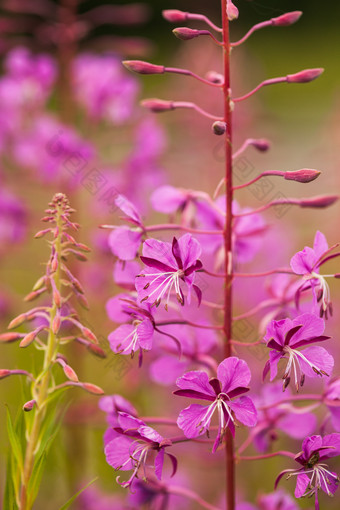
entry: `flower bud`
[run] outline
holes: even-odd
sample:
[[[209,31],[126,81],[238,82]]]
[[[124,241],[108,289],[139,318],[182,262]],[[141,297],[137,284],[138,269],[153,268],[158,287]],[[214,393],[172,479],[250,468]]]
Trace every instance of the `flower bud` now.
[[[46,291],[46,287],[44,287],[36,291],[32,291],[32,292],[25,296],[24,301],[27,302],[32,301],[39,297],[42,293]]]
[[[141,105],[155,113],[158,113],[166,111],[170,111],[175,109],[174,104],[172,101],[168,101],[159,99],[148,99],[141,101]]]
[[[45,275],[43,276],[37,280],[33,287],[33,291],[35,291],[41,289],[45,282]]]
[[[81,383],[81,387],[87,391],[91,393],[100,395],[104,394],[104,391],[98,386],[91,383]]]
[[[77,299],[80,304],[84,309],[89,310],[89,304],[86,297],[82,294],[78,293],[76,295]]]
[[[87,349],[93,354],[100,358],[105,359],[107,356],[104,350],[100,347],[91,343],[90,342],[87,346]]]
[[[270,147],[270,142],[266,139],[254,139],[253,141],[252,139],[251,145],[261,152],[266,152]]]
[[[287,82],[290,83],[307,83],[312,81],[318,77],[323,73],[324,69],[322,68],[314,68],[312,69],[307,69],[297,73],[289,75],[287,75]]]
[[[213,131],[215,135],[221,136],[221,135],[225,134],[227,126],[227,125],[225,122],[221,121],[217,121],[213,123],[212,128]]]
[[[24,337],[24,335],[20,333],[13,332],[9,332],[0,335],[0,342],[8,343],[16,341]]]
[[[129,70],[140,74],[164,74],[165,70],[165,67],[160,65],[155,65],[147,62],[135,60],[130,60],[132,61],[124,61],[122,62],[125,67]]]
[[[84,327],[81,329],[83,334],[86,339],[93,343],[98,344],[98,342],[97,338],[91,330],[86,327]]]
[[[224,82],[224,78],[222,74],[218,73],[215,71],[208,71],[210,72],[206,73],[206,79],[212,83],[219,84],[223,84]]]
[[[163,10],[162,13],[163,17],[168,21],[173,23],[177,23],[188,20],[188,13],[179,10],[171,9],[169,10]]]
[[[303,199],[299,201],[300,206],[303,207],[324,208],[334,204],[339,198],[339,196],[337,195],[321,195],[323,196],[319,196],[308,198]]]
[[[18,316],[11,321],[8,326],[8,329],[12,329],[17,327],[24,323],[27,317],[27,315],[28,314],[24,313]]]
[[[178,27],[172,31],[173,33],[178,39],[183,40],[190,40],[199,36],[202,35],[203,31],[195,29],[191,29],[186,27]]]
[[[42,237],[46,234],[52,230],[50,229],[44,229],[46,230],[42,230],[36,233],[34,237],[35,238],[37,239]]]
[[[60,312],[59,314],[57,310],[57,313],[54,318],[52,324],[52,332],[55,334],[57,334],[59,331],[61,325],[61,321]]]
[[[276,26],[288,26],[293,24],[298,21],[302,14],[303,14],[302,11],[292,11],[271,19],[273,25]]]
[[[2,379],[8,377],[10,374],[11,376],[11,370],[5,369],[0,369],[0,379]]]
[[[86,245],[82,243],[75,243],[75,245],[77,248],[86,252],[91,252],[91,249]]]
[[[28,347],[35,339],[40,332],[41,331],[46,327],[44,326],[42,326],[38,328],[24,336],[19,345],[22,348]]]
[[[312,181],[316,179],[321,173],[320,171],[312,169],[299,169],[301,170],[292,171],[288,171],[284,173],[284,178],[287,180],[291,180],[302,183],[307,183]]]
[[[227,16],[229,21],[232,21],[238,18],[239,16],[239,12],[237,8],[232,2],[231,0],[227,0],[227,9],[226,7],[227,12]]]
[[[78,376],[72,368],[72,367],[67,364],[64,364],[63,367],[64,372],[67,378],[71,381],[75,382],[79,382]]]
[[[36,404],[36,400],[31,400],[27,402],[23,405],[23,410],[26,412],[32,411]]]

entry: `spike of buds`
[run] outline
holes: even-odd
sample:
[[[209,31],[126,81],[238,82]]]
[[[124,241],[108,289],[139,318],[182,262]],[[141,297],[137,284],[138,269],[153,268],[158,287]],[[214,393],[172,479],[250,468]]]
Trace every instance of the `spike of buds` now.
[[[291,25],[295,23],[299,20],[303,13],[302,11],[292,11],[271,19],[272,25],[277,26],[287,26]]]
[[[201,35],[206,35],[207,31],[203,30],[191,29],[187,27],[178,27],[172,31],[173,33],[178,39],[183,40],[191,40],[191,39],[199,37]]]
[[[221,121],[217,121],[213,123],[212,128],[214,134],[220,136],[226,133],[227,125],[225,122]]]
[[[163,9],[162,14],[164,18],[165,19],[170,22],[177,23],[188,20],[188,14],[189,13],[174,9],[170,9],[168,10],[164,10]]]
[[[21,333],[12,332],[8,332],[0,335],[0,342],[8,343],[18,341],[16,340],[22,339],[25,335]]]
[[[155,65],[147,62],[135,60],[132,60],[128,61],[124,61],[122,62],[125,67],[129,70],[135,72],[139,74],[164,74],[165,70],[165,67],[160,65]]]
[[[155,99],[148,99],[141,101],[141,105],[155,113],[157,113],[174,110],[175,108],[173,101],[169,101],[153,98]]]
[[[284,173],[284,178],[287,180],[291,180],[302,183],[308,183],[313,181],[317,178],[318,178],[321,173],[320,171],[312,169],[299,169],[301,170],[292,171],[288,171]]]
[[[324,69],[322,68],[314,68],[312,69],[307,69],[294,74],[287,75],[286,78],[287,79],[287,83],[307,83],[312,81],[319,77],[324,71]]]
[[[29,412],[32,411],[36,404],[36,400],[31,400],[27,402],[23,405],[23,409],[25,412]]]
[[[237,8],[233,3],[231,0],[227,0],[227,8],[226,6],[227,16],[229,21],[232,21],[238,18],[239,16],[239,12]]]
[[[337,195],[324,195],[320,196],[317,196],[309,198],[301,199],[299,202],[300,206],[303,207],[324,208],[334,204],[339,198],[339,196]]]

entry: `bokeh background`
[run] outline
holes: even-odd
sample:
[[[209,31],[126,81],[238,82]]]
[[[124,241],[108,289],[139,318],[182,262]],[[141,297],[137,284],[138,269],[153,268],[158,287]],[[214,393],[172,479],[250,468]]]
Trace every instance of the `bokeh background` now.
[[[129,195],[138,205],[147,221],[159,218],[151,212],[148,202],[151,192],[162,183],[212,192],[223,173],[223,150],[219,138],[213,135],[210,122],[192,112],[180,111],[153,117],[139,106],[139,100],[146,97],[193,101],[217,115],[222,106],[220,94],[189,78],[170,75],[140,78],[129,74],[118,62],[124,58],[141,58],[155,63],[188,68],[201,75],[210,70],[221,70],[221,55],[211,41],[203,38],[181,43],[171,35],[172,26],[161,18],[161,9],[175,8],[204,13],[219,23],[219,2],[149,0],[129,11],[91,11],[102,6],[117,8],[117,2],[36,1],[36,6],[23,1],[7,0],[0,5],[0,47],[2,66],[0,81],[0,329],[4,332],[10,318],[27,309],[22,300],[42,272],[49,251],[44,240],[33,240],[34,233],[41,228],[40,218],[53,194],[59,190],[68,194],[82,228],[78,238],[93,247],[89,262],[76,267],[77,277],[84,283],[91,309],[83,315],[103,343],[114,326],[105,315],[105,301],[116,293],[112,276],[114,260],[106,245],[107,234],[97,228],[100,223],[117,223],[119,215],[105,194],[111,188]],[[294,73],[305,68],[324,67],[326,72],[317,80],[307,85],[279,85],[264,89],[236,109],[234,147],[238,147],[246,137],[269,138],[272,143],[271,151],[263,155],[250,150],[235,164],[235,183],[264,169],[293,170],[300,168],[316,168],[323,172],[318,180],[305,186],[271,179],[266,189],[239,193],[239,203],[259,207],[279,194],[298,196],[340,192],[340,135],[339,4],[335,2],[266,0],[256,1],[239,0],[240,19],[232,25],[232,39],[237,39],[253,24],[291,10],[301,10],[305,13],[297,25],[286,28],[267,28],[253,35],[247,43],[232,52],[232,89],[235,95],[242,95],[264,79]],[[36,509],[57,508],[83,484],[97,475],[97,488],[109,493],[118,492],[113,471],[105,462],[101,446],[106,419],[97,407],[97,399],[77,391],[73,395],[64,427],[52,449]],[[272,267],[273,261],[285,266],[294,252],[312,242],[316,229],[322,230],[332,244],[339,241],[339,205],[324,211],[289,208],[265,216],[274,233],[264,239],[263,249],[250,269]],[[81,376],[102,386],[108,394],[121,393],[133,402],[142,415],[169,414],[174,407],[164,397],[170,390],[155,385],[146,391],[147,373],[141,373],[132,360],[121,363],[109,356],[109,362],[92,357],[77,347],[67,349],[67,355]],[[218,504],[223,488],[223,473],[220,464],[207,455],[202,455],[202,463],[195,462],[197,451],[188,447],[187,460],[192,487],[200,488],[206,482],[204,496]],[[258,493],[272,490],[274,470],[283,464],[278,460],[268,464],[241,466],[238,474],[242,489],[239,498],[254,502]],[[27,80],[10,75],[8,60],[16,48],[26,48],[35,55],[48,54],[53,60],[50,82],[37,72]],[[5,427],[5,403],[14,415],[22,403],[20,381],[12,378],[0,382],[0,492],[4,483],[7,442]],[[12,344],[0,346],[1,367],[31,367],[36,352]],[[92,93],[102,86],[112,105],[113,116],[90,112]],[[247,289],[237,288],[241,301],[246,293],[249,306],[262,294],[261,281]],[[110,54],[117,69],[112,78],[100,57]],[[81,67],[80,55],[91,54],[98,67]],[[87,169],[75,177],[81,163],[72,156],[79,151]],[[329,331],[337,338],[338,330],[336,318],[329,321]],[[339,306],[339,293],[333,284],[335,309]],[[338,508],[338,501],[327,500],[327,509]],[[56,123],[38,124],[46,115]],[[60,132],[64,145],[58,149]],[[308,500],[300,506],[308,508]]]

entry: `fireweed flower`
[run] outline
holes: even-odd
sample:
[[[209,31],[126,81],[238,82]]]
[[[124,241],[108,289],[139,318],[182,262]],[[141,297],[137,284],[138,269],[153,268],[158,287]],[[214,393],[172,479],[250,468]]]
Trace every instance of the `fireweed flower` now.
[[[235,435],[235,419],[249,427],[255,426],[257,421],[257,413],[251,398],[243,396],[232,401],[232,399],[249,391],[248,385],[251,378],[250,370],[246,362],[235,357],[229,357],[220,363],[217,369],[217,378],[210,378],[206,372],[200,371],[192,371],[179,378],[176,383],[180,389],[175,391],[175,395],[210,401],[210,406],[193,404],[181,411],[177,423],[188,438],[195,438],[209,431],[211,420],[216,410],[218,415],[218,430],[212,451],[214,453],[222,441],[223,436],[228,427],[233,435]]]
[[[122,260],[133,260],[137,254],[142,241],[144,230],[141,217],[134,205],[125,197],[123,195],[119,195],[115,200],[116,206],[126,215],[122,218],[133,226],[124,226],[116,227],[111,233],[109,237],[109,245],[113,254]]]
[[[302,466],[298,469],[287,469],[281,472],[276,479],[275,488],[285,474],[287,479],[296,476],[296,480],[295,497],[298,498],[315,495],[315,509],[319,510],[318,492],[321,488],[328,496],[333,496],[337,489],[339,484],[339,478],[337,474],[329,470],[328,465],[322,462],[332,457],[340,455],[340,434],[334,433],[323,437],[315,435],[306,438],[302,444],[302,451],[295,456],[295,460]]]
[[[105,444],[105,452],[107,463],[117,470],[129,471],[134,470],[131,476],[126,482],[119,482],[119,475],[117,478],[117,482],[124,487],[130,487],[135,478],[141,470],[146,479],[146,462],[151,452],[155,453],[154,463],[155,473],[156,477],[161,481],[165,454],[171,461],[173,469],[172,475],[176,474],[177,466],[177,459],[165,449],[172,446],[172,441],[163,437],[155,430],[147,425],[141,420],[123,412],[118,412],[118,422],[119,426],[114,429],[121,435]]]
[[[188,289],[187,298],[189,304],[190,302],[192,288],[194,290],[200,304],[201,298],[201,290],[194,284],[195,272],[203,267],[199,258],[201,254],[201,247],[197,240],[193,238],[190,234],[186,234],[177,240],[174,236],[172,244],[154,239],[149,239],[144,242],[143,247],[143,254],[140,258],[147,267],[136,278],[136,287],[140,301],[150,303],[158,307],[164,297],[166,297],[166,301],[165,308],[167,309],[173,289],[179,303],[184,306],[184,296],[180,284],[181,281],[185,283]]]
[[[320,267],[329,260],[339,255],[338,253],[330,255],[330,253],[336,246],[329,248],[326,238],[320,231],[316,231],[313,248],[307,247],[293,256],[290,263],[292,269],[295,273],[303,276],[303,282],[296,294],[296,301],[298,305],[301,292],[306,290],[312,288],[315,307],[320,301],[320,316],[327,318],[328,312],[332,315],[332,304],[330,300],[330,291],[329,286],[326,280],[327,276],[319,274]]]
[[[266,385],[263,389],[259,397],[254,398],[254,402],[258,411],[258,422],[252,433],[254,444],[257,450],[263,453],[269,450],[272,443],[279,438],[278,431],[282,431],[287,435],[295,439],[302,439],[314,432],[317,424],[316,417],[311,413],[287,403],[276,405],[282,398],[282,392],[281,383],[278,382],[271,385]],[[289,387],[286,391],[290,396]]]
[[[149,305],[139,305],[135,299],[129,295],[122,294],[110,299],[107,304],[107,312],[110,319],[116,322],[129,322],[126,324],[122,324],[114,331],[108,337],[111,349],[117,354],[131,355],[132,358],[139,349],[139,363],[142,364],[143,350],[150,350],[152,347],[152,343],[155,325],[153,317],[149,310]]]
[[[299,510],[298,506],[289,494],[282,490],[278,490],[273,493],[262,495],[257,499],[257,506],[247,503],[241,503],[236,505],[236,510]]]
[[[279,360],[285,358],[287,362],[283,377],[283,391],[289,384],[293,376],[294,384],[297,391],[304,383],[305,377],[330,376],[334,365],[334,359],[324,348],[317,346],[308,347],[300,352],[299,348],[303,346],[327,340],[331,337],[323,335],[325,327],[323,319],[319,318],[312,314],[307,313],[292,319],[285,319],[278,321],[272,321],[269,325],[264,339],[271,350],[263,372],[263,379],[270,370],[270,380],[272,381],[277,375]]]
[[[13,243],[20,242],[23,238],[25,234],[26,228],[27,215],[25,207],[19,199],[3,187],[0,191],[0,239],[2,247],[8,243]]]
[[[325,403],[330,413],[331,418],[331,422],[334,430],[340,433],[340,378],[338,377],[329,382],[325,389],[323,396],[324,403]]]

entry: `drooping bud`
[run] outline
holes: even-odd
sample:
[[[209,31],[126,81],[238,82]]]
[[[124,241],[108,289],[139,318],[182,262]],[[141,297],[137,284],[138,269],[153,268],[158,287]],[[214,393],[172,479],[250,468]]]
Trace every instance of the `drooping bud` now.
[[[29,294],[25,296],[24,301],[27,302],[32,301],[39,297],[41,294],[47,290],[46,287],[44,287],[40,289],[39,290],[30,292]]]
[[[218,84],[222,84],[224,83],[224,79],[223,75],[215,71],[210,71],[205,75],[206,77],[206,79],[212,83]]]
[[[158,99],[154,98],[155,99],[148,99],[141,101],[141,105],[155,113],[157,113],[174,110],[175,109],[173,101],[170,101]]]
[[[91,383],[81,383],[81,387],[87,391],[93,394],[101,395],[104,394],[104,391],[98,386]]]
[[[173,33],[178,39],[183,40],[190,40],[206,33],[208,31],[204,31],[195,29],[191,29],[187,27],[178,27],[172,31]]]
[[[57,311],[52,323],[52,332],[55,334],[57,334],[59,331],[61,324],[61,318],[60,313],[58,308]]]
[[[288,26],[293,24],[299,20],[303,13],[302,11],[292,11],[271,19],[272,24],[275,26]]]
[[[17,341],[18,340],[23,338],[25,334],[13,332],[9,332],[0,335],[0,342],[8,343]]]
[[[13,329],[19,326],[24,323],[27,318],[27,314],[25,313],[23,313],[16,317],[9,323],[8,328],[9,329]]]
[[[35,291],[41,289],[42,287],[45,283],[45,275],[41,277],[36,281],[36,282],[33,287],[33,291]]]
[[[254,139],[251,141],[251,145],[261,152],[265,152],[270,149],[270,144],[269,140],[265,139]]]
[[[100,347],[91,343],[90,342],[87,346],[87,349],[93,354],[99,357],[100,358],[105,359],[107,356],[104,350]]]
[[[82,327],[81,330],[85,338],[91,342],[95,344],[98,344],[98,342],[97,338],[93,332],[88,328],[86,327]]]
[[[25,412],[29,412],[32,411],[36,404],[36,400],[31,400],[27,402],[23,405],[23,409]]]
[[[7,377],[11,375],[12,371],[7,369],[0,369],[0,379],[2,379]]]
[[[318,196],[309,198],[301,199],[299,203],[301,207],[323,208],[333,205],[339,198],[339,195],[321,195],[323,196]]]
[[[324,69],[322,68],[314,68],[312,69],[307,69],[294,74],[287,75],[287,83],[307,83],[312,81],[319,77],[324,71]]]
[[[223,121],[217,121],[213,123],[212,128],[213,131],[215,135],[221,136],[221,135],[225,134],[227,128],[227,124]]]
[[[42,230],[36,233],[34,237],[36,239],[43,237],[44,235],[50,232],[51,232],[52,229],[44,229],[46,230]]]
[[[287,180],[291,180],[302,183],[308,183],[314,181],[321,173],[320,171],[312,169],[299,169],[301,170],[292,171],[288,171],[284,173],[284,178]]]
[[[28,347],[35,339],[40,332],[44,329],[45,329],[45,326],[40,326],[40,327],[31,332],[24,336],[19,345],[22,348]]]
[[[79,381],[78,377],[76,373],[69,364],[64,364],[63,369],[66,376],[70,381],[77,382]]]
[[[179,10],[171,9],[169,10],[163,10],[162,13],[163,17],[168,21],[174,23],[178,23],[183,21],[187,21],[188,17],[188,13]]]
[[[238,18],[239,16],[239,12],[237,8],[233,3],[231,0],[227,0],[227,8],[226,6],[228,20],[231,21],[232,21]]]
[[[125,67],[129,70],[135,72],[139,74],[164,74],[165,70],[165,67],[160,65],[155,65],[147,62],[135,60],[130,60],[132,61],[124,61],[122,62]]]

